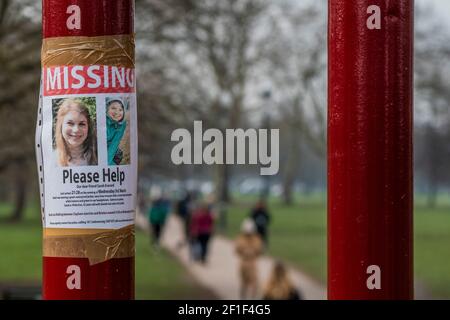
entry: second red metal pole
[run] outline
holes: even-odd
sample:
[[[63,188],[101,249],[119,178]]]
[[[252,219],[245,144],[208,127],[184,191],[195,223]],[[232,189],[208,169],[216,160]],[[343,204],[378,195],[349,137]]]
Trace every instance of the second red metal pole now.
[[[328,299],[413,299],[412,212],[413,206],[412,141],[413,59],[413,0],[362,0],[358,1],[329,0],[329,67],[328,164]]]

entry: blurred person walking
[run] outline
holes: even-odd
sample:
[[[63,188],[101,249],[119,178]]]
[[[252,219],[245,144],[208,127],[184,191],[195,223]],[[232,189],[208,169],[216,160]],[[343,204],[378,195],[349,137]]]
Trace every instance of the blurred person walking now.
[[[263,243],[254,223],[252,219],[245,219],[241,226],[241,232],[235,243],[235,250],[240,260],[240,299],[252,299],[256,298],[258,287],[258,277],[257,260],[263,251]]]
[[[192,255],[194,260],[206,263],[208,252],[210,239],[213,232],[214,222],[214,218],[211,210],[211,206],[205,202],[201,202],[198,207],[193,213],[192,218],[190,224],[190,231]]]
[[[185,238],[185,242],[183,243],[182,239],[178,245],[180,248],[185,243],[189,243],[190,235],[189,233],[190,223],[192,212],[192,197],[190,193],[191,192],[186,192],[185,196],[180,200],[178,201],[176,211],[177,215],[179,216],[182,221],[183,225],[183,229]]]
[[[259,235],[263,241],[266,248],[267,248],[268,244],[268,226],[270,222],[270,214],[267,209],[266,204],[264,200],[259,200],[255,206],[252,210],[250,214],[251,219],[255,222],[256,230]]]
[[[162,194],[157,196],[156,196],[148,213],[149,220],[152,230],[152,238],[151,240],[153,245],[159,246],[160,239],[170,208],[170,204],[168,200],[164,198]]]
[[[263,294],[263,300],[301,300],[302,298],[299,292],[295,287],[290,278],[286,266],[280,261],[276,261],[273,268],[266,287]]]

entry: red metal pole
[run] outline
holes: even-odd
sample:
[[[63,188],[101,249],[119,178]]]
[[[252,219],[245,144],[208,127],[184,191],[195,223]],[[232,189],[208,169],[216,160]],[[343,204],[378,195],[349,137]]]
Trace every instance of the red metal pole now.
[[[412,212],[413,206],[412,147],[413,54],[413,0],[329,0],[329,70],[328,153],[328,299],[413,299]]]
[[[134,230],[132,222],[124,229],[98,227],[70,229],[49,227],[48,203],[57,200],[48,195],[49,185],[61,181],[59,173],[63,168],[52,167],[49,159],[45,157],[45,150],[52,150],[44,128],[37,144],[38,156],[44,154],[42,163],[39,167],[41,179],[44,227],[43,282],[43,299],[134,299]],[[127,67],[134,72],[134,0],[43,0],[43,36],[44,40],[42,65],[43,69],[53,67],[63,71],[65,67],[101,65],[95,72],[114,66]],[[97,100],[97,122],[101,113],[100,106],[105,100],[105,96],[96,96],[100,89],[91,93]],[[72,210],[78,214],[77,220],[82,218],[79,212],[94,211],[91,207],[77,207]],[[95,85],[94,80],[99,83],[103,78],[97,73],[91,76],[91,86]],[[73,171],[80,172],[97,169],[97,165],[87,169],[74,166]],[[63,82],[62,91],[67,90],[64,76],[58,79]],[[45,88],[41,93],[41,101],[52,97],[46,97]],[[77,95],[75,85],[67,95]],[[99,148],[99,162],[106,157]],[[41,112],[52,114],[44,104]],[[127,179],[137,180],[133,171]],[[104,133],[98,139],[98,146],[107,144],[100,139]],[[108,48],[109,43],[118,44],[116,48]],[[102,168],[108,168],[105,160]],[[100,179],[103,171],[99,167]],[[131,207],[135,198],[129,201]],[[89,90],[87,84],[83,90]],[[115,94],[110,88],[109,94]],[[99,131],[105,129],[99,125]],[[135,187],[130,187],[132,194]],[[133,88],[126,92],[134,92]],[[51,118],[49,123],[51,133]],[[100,206],[94,209],[101,210]]]

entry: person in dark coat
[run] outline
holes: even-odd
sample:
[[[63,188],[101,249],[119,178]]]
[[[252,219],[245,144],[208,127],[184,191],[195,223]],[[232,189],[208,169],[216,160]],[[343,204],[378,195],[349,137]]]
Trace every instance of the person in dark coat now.
[[[270,215],[263,200],[260,200],[252,210],[250,214],[251,219],[252,219],[256,227],[256,230],[259,235],[263,241],[266,248],[268,245],[268,226],[270,222]]]
[[[192,212],[192,210],[191,205],[192,207],[191,199],[191,195],[188,191],[185,196],[177,203],[176,212],[178,216],[179,216],[183,224],[184,228],[185,241],[188,242],[190,237],[189,234],[189,228]],[[179,246],[183,246],[183,241],[179,242]]]

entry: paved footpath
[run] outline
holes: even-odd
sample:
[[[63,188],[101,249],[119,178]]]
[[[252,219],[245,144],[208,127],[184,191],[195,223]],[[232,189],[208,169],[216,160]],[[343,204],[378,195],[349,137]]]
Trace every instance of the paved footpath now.
[[[179,246],[184,240],[181,221],[173,214],[169,217],[162,236],[162,245],[171,252],[193,276],[197,282],[213,292],[221,299],[229,299],[234,300],[239,299],[239,291],[238,258],[235,254],[234,249],[234,245],[232,241],[222,236],[214,236],[211,240],[208,261],[206,265],[202,265],[191,261],[187,245]],[[326,291],[325,287],[319,284],[305,274],[291,268],[290,271],[290,277],[299,289],[305,299],[321,300],[326,298]],[[274,259],[264,255],[258,262],[260,284],[266,284],[273,265]],[[147,219],[138,213],[136,222],[139,227],[148,230]]]

